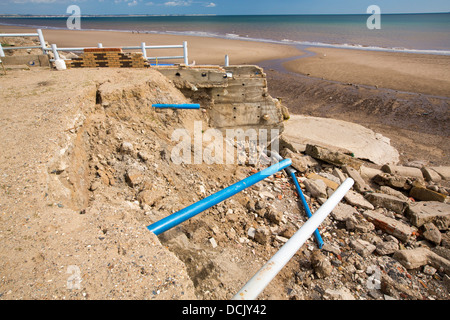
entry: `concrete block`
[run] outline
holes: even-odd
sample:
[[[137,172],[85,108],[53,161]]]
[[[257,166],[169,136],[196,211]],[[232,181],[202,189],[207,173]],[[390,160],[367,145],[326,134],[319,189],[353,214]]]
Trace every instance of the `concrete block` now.
[[[347,166],[343,166],[343,171],[348,174],[348,176],[354,180],[355,182],[353,187],[359,192],[363,193],[365,192],[372,191],[372,190],[366,183],[361,176],[357,170],[351,167]]]
[[[449,204],[433,201],[431,202],[420,202],[410,203],[406,211],[406,212],[410,219],[411,223],[417,227],[421,226],[428,222],[433,222],[439,229],[443,230],[447,229],[450,224],[450,206]]]
[[[383,173],[381,170],[364,166],[361,166],[359,172],[362,178],[365,179],[369,180],[373,178],[377,175]]]
[[[405,268],[410,269],[415,269],[423,266],[428,264],[438,269],[442,269],[446,274],[450,274],[450,261],[440,256],[428,249],[421,247],[410,250],[400,250],[394,253],[393,258],[400,262]]]
[[[355,251],[361,255],[361,256],[366,257],[372,253],[376,248],[376,246],[364,240],[360,239],[355,239],[357,240],[353,240],[350,242],[350,246],[355,249]]]
[[[399,166],[389,165],[385,165],[380,169],[383,171],[392,175],[399,175],[405,177],[415,178],[422,179],[424,178],[422,172],[419,168],[411,167]]]
[[[413,187],[410,191],[409,195],[415,199],[417,200],[424,201],[434,201],[445,202],[446,198],[446,195],[434,191],[426,188],[424,187]]]
[[[350,156],[340,152],[334,152],[326,148],[314,145],[308,144],[305,151],[307,154],[315,158],[334,165],[339,166],[349,166],[354,168],[358,170],[361,166],[363,162]]]
[[[450,167],[448,166],[445,167],[443,166],[439,167],[431,167],[431,169],[438,173],[442,178],[442,179],[446,180],[450,180]]]
[[[392,235],[398,239],[402,241],[407,242],[415,231],[415,229],[397,220],[386,216],[376,211],[368,210],[363,213],[363,215],[366,219],[374,224],[376,228],[380,229],[387,233]]]
[[[365,197],[370,203],[376,207],[381,207],[393,211],[397,213],[403,213],[405,210],[407,206],[408,202],[399,198],[398,197],[386,194],[378,193],[370,193],[365,196]]]
[[[424,177],[426,181],[429,181],[438,182],[442,180],[442,178],[434,169],[430,168],[423,167],[421,170]]]
[[[363,209],[373,210],[374,208],[375,207],[360,194],[350,189],[344,197],[345,200],[351,205],[356,206]]]

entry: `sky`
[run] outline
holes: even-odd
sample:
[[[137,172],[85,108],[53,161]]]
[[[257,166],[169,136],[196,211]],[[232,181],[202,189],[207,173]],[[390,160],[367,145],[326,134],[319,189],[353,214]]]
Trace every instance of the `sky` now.
[[[82,14],[158,14],[211,14],[224,15],[247,14],[365,14],[369,5],[378,5],[381,9],[381,13],[418,13],[441,12],[450,12],[450,0],[340,0],[255,0],[207,0],[203,1],[191,0],[60,0],[0,0],[0,14],[8,14],[65,15],[69,5],[79,5]]]

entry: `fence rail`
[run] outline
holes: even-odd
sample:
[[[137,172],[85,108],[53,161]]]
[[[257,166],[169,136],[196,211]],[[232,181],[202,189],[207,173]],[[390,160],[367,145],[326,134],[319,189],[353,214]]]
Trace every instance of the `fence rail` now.
[[[148,60],[172,60],[183,59],[184,64],[188,65],[188,53],[187,42],[185,41],[180,45],[147,45],[143,41],[140,46],[127,46],[119,47],[123,50],[141,50],[145,59]],[[55,59],[51,59],[50,61],[60,60],[59,52],[64,51],[84,51],[84,49],[104,48],[102,43],[98,43],[97,47],[70,47],[58,48],[56,44],[52,44],[51,47],[46,47],[44,37],[41,29],[37,29],[37,33],[26,33],[4,34],[0,34],[0,37],[38,37],[40,41],[40,46],[12,47],[2,47],[0,42],[0,57],[5,57],[4,50],[36,49],[37,48],[42,49],[43,53],[47,54],[48,51],[52,51]],[[147,50],[157,50],[160,49],[183,49],[183,55],[171,56],[157,56],[147,57]]]

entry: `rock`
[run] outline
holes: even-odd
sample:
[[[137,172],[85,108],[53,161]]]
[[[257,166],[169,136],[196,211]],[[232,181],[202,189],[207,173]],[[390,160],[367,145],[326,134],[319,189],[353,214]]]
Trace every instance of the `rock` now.
[[[339,184],[332,180],[327,178],[322,175],[317,174],[312,172],[312,173],[307,174],[306,176],[308,179],[321,180],[326,184],[326,186],[334,190],[336,190],[339,186]]]
[[[373,179],[374,182],[381,186],[385,185],[394,188],[398,188],[402,189],[407,190],[411,189],[411,185],[409,182],[408,178],[406,177],[393,176],[387,173],[383,173],[381,174],[377,174]]]
[[[428,168],[424,167],[422,168],[421,169],[422,173],[426,181],[429,181],[438,182],[442,180],[442,178],[436,171],[431,168]]]
[[[424,238],[432,242],[437,245],[439,245],[442,239],[441,234],[439,230],[433,223],[429,222],[423,225],[423,230],[424,228],[422,235]]]
[[[343,169],[348,175],[348,176],[354,180],[354,186],[353,186],[358,192],[362,193],[367,192],[372,190],[361,177],[358,171],[353,168],[348,166],[344,166]]]
[[[445,180],[450,180],[450,167],[448,166],[445,167],[443,166],[439,167],[431,167],[431,169],[438,173],[444,181]]]
[[[415,229],[403,223],[392,218],[390,218],[376,211],[367,210],[362,214],[366,219],[374,224],[376,228],[380,229],[387,233],[392,235],[402,241],[407,242],[415,231]]]
[[[267,219],[273,223],[279,225],[282,221],[283,217],[283,213],[280,211],[271,208],[266,212],[265,217]]]
[[[413,167],[398,166],[390,165],[386,165],[382,166],[381,170],[392,175],[397,175],[405,177],[421,179],[424,179],[421,169],[420,169]]]
[[[317,199],[318,198],[327,198],[327,186],[323,180],[317,179],[307,179],[303,181],[307,191],[311,194],[311,196]]]
[[[434,275],[437,271],[436,269],[431,266],[427,265],[425,265],[423,269],[423,273],[429,275]]]
[[[348,288],[342,287],[344,288],[336,289],[337,290],[330,289],[326,289],[323,297],[327,300],[355,300],[355,298],[352,294],[350,290]]]
[[[364,166],[361,166],[359,170],[360,176],[364,179],[370,180],[374,178],[376,175],[381,174],[384,172],[378,169],[367,167],[363,165]]]
[[[263,199],[267,198],[270,199],[275,199],[275,195],[274,195],[271,193],[267,191],[263,191],[259,193],[259,196]]]
[[[337,203],[339,204],[335,207],[331,213],[331,215],[335,220],[340,221],[345,221],[349,218],[357,214],[358,214],[357,210],[351,206],[343,203]]]
[[[374,208],[375,207],[360,194],[350,189],[344,197],[345,200],[351,205],[356,206],[363,209],[373,210]]]
[[[212,248],[216,248],[218,246],[216,240],[214,238],[210,238],[209,241],[212,247]]]
[[[400,262],[405,268],[410,269],[415,269],[423,266],[428,264],[438,269],[442,268],[446,274],[450,274],[450,261],[423,247],[413,249],[409,250],[400,250],[394,253],[393,258]]]
[[[322,248],[322,250],[329,252],[330,252],[336,255],[336,256],[341,254],[341,251],[337,245],[330,244],[329,242],[325,242]]]
[[[305,172],[309,170],[307,169],[314,168],[320,166],[320,165],[317,160],[312,157],[308,155],[302,155],[298,153],[295,153],[287,149],[284,153],[283,157],[288,158],[292,160],[292,167],[293,167],[300,172]]]
[[[263,245],[264,245],[269,242],[271,234],[269,229],[266,227],[262,226],[258,228],[257,228],[255,232],[254,240]]]
[[[340,152],[336,151],[332,151],[328,149],[314,145],[308,144],[306,147],[305,153],[315,158],[334,165],[339,166],[349,166],[354,168],[358,170],[361,166],[363,162],[350,156]]]
[[[407,201],[399,199],[398,197],[386,194],[378,193],[370,193],[365,196],[365,197],[370,203],[376,207],[382,207],[400,214],[404,212],[407,206]]]
[[[139,151],[138,153],[138,157],[144,161],[145,162],[146,162],[153,157],[152,156],[150,153],[143,151]]]
[[[337,177],[340,181],[340,183],[342,183],[346,180],[347,176],[338,168],[336,166],[333,170],[333,175]]]
[[[387,241],[381,243],[376,246],[376,252],[381,255],[388,255],[392,254],[398,250],[399,250],[399,247],[398,242],[392,241]]]
[[[321,279],[328,277],[332,273],[333,269],[333,267],[328,259],[321,251],[317,250],[312,253],[311,258],[311,264],[317,277]]]
[[[437,202],[433,201],[431,202],[420,202],[410,203],[406,211],[409,217],[411,222],[414,226],[419,227],[423,225],[428,222],[432,222],[441,230],[446,230],[450,224],[450,205],[445,203]]]
[[[355,251],[361,255],[361,256],[366,257],[372,253],[376,248],[376,246],[364,240],[360,239],[355,239],[357,240],[353,240],[350,242],[350,246],[355,249]]]
[[[409,196],[421,201],[434,201],[445,202],[446,198],[446,196],[438,192],[422,187],[413,187],[410,191]]]
[[[126,172],[125,177],[126,181],[130,187],[134,187],[140,184],[144,181],[144,175],[139,170],[135,169],[131,169]]]
[[[252,227],[250,227],[247,232],[247,236],[252,239],[254,239],[256,233],[256,229]]]
[[[134,152],[134,148],[132,143],[124,141],[121,146],[120,149],[121,152],[125,154],[132,154]]]
[[[158,201],[164,197],[165,193],[163,190],[157,189],[145,189],[139,193],[137,197],[137,198],[142,208],[144,205],[151,206],[152,206]]]
[[[386,194],[394,196],[406,202],[409,201],[409,198],[403,194],[403,193],[388,186],[381,186],[380,188],[380,192]]]

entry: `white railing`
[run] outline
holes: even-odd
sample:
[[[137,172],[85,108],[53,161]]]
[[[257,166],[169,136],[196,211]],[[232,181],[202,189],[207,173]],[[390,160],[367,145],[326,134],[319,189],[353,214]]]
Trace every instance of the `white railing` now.
[[[168,60],[183,59],[185,65],[188,65],[188,53],[187,42],[185,41],[180,45],[159,45],[149,46],[143,41],[140,46],[130,46],[120,47],[121,49],[126,50],[142,50],[143,56],[146,60]],[[84,49],[97,48],[103,48],[102,43],[98,43],[98,47],[80,47],[62,48],[58,48],[56,44],[52,44],[50,48],[46,47],[44,37],[41,29],[37,29],[37,33],[26,33],[4,34],[0,34],[0,37],[38,37],[41,45],[39,46],[13,47],[15,46],[7,47],[2,47],[0,42],[0,57],[5,57],[4,50],[33,49],[38,48],[42,49],[43,53],[47,54],[48,51],[52,51],[55,59],[52,59],[49,61],[60,60],[59,51],[84,51]],[[148,57],[147,50],[156,50],[158,49],[183,49],[183,54],[176,56],[156,56]]]
[[[166,60],[183,59],[184,64],[188,65],[188,52],[187,43],[185,40],[182,45],[169,45],[149,46],[144,42],[141,43],[141,46],[131,46],[119,47],[123,50],[141,50],[143,54],[144,59],[149,60]],[[153,50],[156,49],[183,49],[183,55],[175,56],[159,56],[149,57],[147,54],[147,50]],[[51,44],[51,49],[53,53],[56,61],[60,59],[58,51],[82,51],[85,49],[104,48],[102,43],[98,43],[98,47],[78,47],[64,48],[60,48],[55,44]]]
[[[4,49],[5,50],[11,50],[32,49],[38,49],[36,48],[42,49],[43,53],[46,54],[50,49],[51,48],[47,48],[45,42],[43,34],[41,29],[37,29],[37,33],[23,33],[5,34],[1,34],[0,32],[0,37],[38,37],[40,42],[40,46],[35,46],[17,47],[13,46],[9,47],[2,47],[1,42],[0,45],[0,57],[5,57]]]

